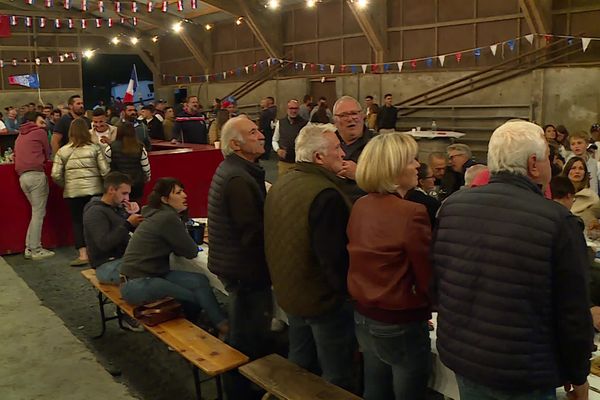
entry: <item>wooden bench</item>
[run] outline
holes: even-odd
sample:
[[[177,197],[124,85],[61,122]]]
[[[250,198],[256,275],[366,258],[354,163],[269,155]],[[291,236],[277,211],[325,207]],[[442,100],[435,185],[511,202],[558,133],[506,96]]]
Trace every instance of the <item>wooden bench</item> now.
[[[327,382],[320,377],[309,372],[301,368],[295,364],[276,354],[272,354],[239,367],[239,371],[250,380],[267,391],[269,395],[281,400],[314,400],[318,399],[329,400],[359,400],[361,398],[339,387]],[[265,396],[263,399],[269,398],[269,396]]]
[[[216,338],[184,318],[177,318],[152,327],[145,325],[143,327],[191,363],[197,397],[201,400],[201,382],[198,370],[216,380],[218,400],[223,398],[220,375],[248,362],[250,358]],[[119,287],[115,285],[102,284],[98,282],[94,269],[90,269],[80,272],[98,291],[98,296],[100,312],[102,323],[102,331],[96,338],[102,337],[106,330],[106,321],[117,319],[122,328],[120,316],[124,313],[133,318],[133,307],[122,299]],[[106,317],[104,306],[110,302],[114,303],[117,307],[117,316]]]

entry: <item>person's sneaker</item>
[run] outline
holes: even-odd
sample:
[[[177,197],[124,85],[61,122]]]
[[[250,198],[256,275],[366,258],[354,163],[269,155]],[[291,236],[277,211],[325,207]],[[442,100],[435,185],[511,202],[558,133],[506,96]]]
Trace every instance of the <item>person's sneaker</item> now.
[[[24,252],[24,258],[28,260],[32,259],[32,253],[31,249],[27,248],[26,248]]]
[[[41,248],[31,252],[31,259],[35,261],[40,260],[54,256],[55,254],[54,252],[43,248]]]
[[[124,329],[134,332],[141,332],[145,331],[143,326],[140,322],[133,318],[125,314],[124,313],[121,317],[121,322]]]
[[[84,266],[88,264],[89,260],[85,260],[78,258],[76,258],[70,262],[70,266],[77,267]]]

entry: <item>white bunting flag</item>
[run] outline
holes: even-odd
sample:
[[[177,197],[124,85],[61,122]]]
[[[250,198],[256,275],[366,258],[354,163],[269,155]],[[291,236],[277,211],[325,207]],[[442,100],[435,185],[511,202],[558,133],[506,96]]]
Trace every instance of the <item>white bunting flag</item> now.
[[[591,39],[589,38],[582,38],[582,45],[583,51],[584,53],[587,49],[591,41]]]
[[[209,79],[209,75],[207,75],[209,74],[205,75],[205,81],[207,81],[208,83]]]
[[[444,66],[445,56],[446,55],[442,55],[438,56],[439,61],[441,66],[443,67]]]
[[[332,75],[333,74],[335,69],[335,65],[330,65],[330,70]]]
[[[534,39],[534,35],[532,34],[530,34],[525,36],[526,40],[531,44],[533,44]]]
[[[267,60],[267,66],[270,66],[272,62],[272,58],[269,57]]]
[[[35,63],[36,65],[40,65],[41,63],[41,62],[40,58],[35,58]]]
[[[102,23],[102,19],[98,18],[96,18],[96,28],[101,28]]]
[[[246,64],[245,69],[246,74],[250,73],[249,72],[249,65],[248,67]]]
[[[305,71],[307,63],[306,65],[306,63],[302,63],[302,70]]]
[[[53,59],[50,55],[48,58],[47,56],[47,60],[49,64],[52,64],[53,63]]]
[[[27,27],[31,27],[32,25],[32,17],[27,16],[25,19],[26,25]]]
[[[81,27],[82,29],[86,29],[87,27],[87,21],[86,19],[82,19],[81,22]]]
[[[44,28],[46,25],[46,18],[42,17],[39,20],[39,24],[40,28]]]
[[[131,10],[133,13],[137,13],[138,11],[138,6],[136,1],[133,1],[131,4]]]
[[[366,72],[368,66],[367,64],[363,64],[361,65],[363,73],[367,73]]]
[[[153,7],[154,7],[153,1],[148,1],[147,6],[147,12],[150,13],[153,11]]]
[[[103,0],[99,0],[98,3],[98,8],[99,12],[103,13],[105,10],[104,6],[104,2]]]
[[[108,27],[113,27],[113,20],[112,18],[108,18]]]
[[[168,10],[168,3],[167,1],[163,1],[162,4],[162,9],[161,7],[162,12],[166,13]]]
[[[223,73],[223,79],[226,79],[226,74],[228,73],[224,72]]]
[[[495,44],[490,46],[490,49],[493,55],[495,56],[497,51],[497,44]]]
[[[4,61],[0,59],[0,68],[3,68],[4,66]]]
[[[88,9],[88,5],[87,0],[82,0],[81,3],[81,10],[83,11],[87,11]]]
[[[74,22],[72,18],[69,18],[68,21],[68,27],[69,29],[73,29],[74,27]]]
[[[64,62],[64,56],[63,55],[59,55],[59,60],[61,63]]]
[[[402,71],[403,63],[404,62],[397,62],[398,70],[400,72]]]
[[[179,76],[175,76],[175,82],[177,83],[179,79]]]

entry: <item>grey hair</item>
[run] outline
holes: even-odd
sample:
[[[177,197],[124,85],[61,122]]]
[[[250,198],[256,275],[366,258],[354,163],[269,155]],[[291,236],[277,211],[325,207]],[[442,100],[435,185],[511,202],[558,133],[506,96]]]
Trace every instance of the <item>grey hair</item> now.
[[[238,122],[244,119],[248,119],[246,115],[241,115],[228,119],[222,127],[221,132],[221,151],[226,158],[229,155],[234,153],[234,151],[230,146],[230,141],[233,139],[239,141],[240,143],[244,143],[243,137],[238,127]]]
[[[334,115],[337,114],[337,107],[338,109],[340,103],[346,101],[351,101],[355,102],[359,109],[360,111],[362,108],[362,107],[360,103],[355,98],[351,96],[346,95],[341,97],[334,103],[333,110],[334,111],[332,111]]]
[[[328,140],[322,135],[326,132],[336,132],[336,127],[332,124],[316,124],[310,123],[301,129],[299,134],[295,141],[296,162],[309,162],[313,164],[315,153],[327,154]]]
[[[481,164],[476,164],[466,169],[464,177],[465,182],[464,186],[469,187],[471,187],[473,181],[478,174],[483,171],[488,170],[488,166]]]
[[[447,150],[448,153],[453,150],[465,155],[470,159],[472,158],[472,152],[469,146],[465,144],[458,143],[456,144],[448,145]]]
[[[504,171],[515,174],[528,176],[528,160],[531,155],[534,155],[541,160],[547,157],[547,152],[548,146],[544,136],[544,131],[540,126],[526,121],[512,121],[504,124],[497,128],[493,133],[490,139],[488,149],[488,168],[492,174]]]

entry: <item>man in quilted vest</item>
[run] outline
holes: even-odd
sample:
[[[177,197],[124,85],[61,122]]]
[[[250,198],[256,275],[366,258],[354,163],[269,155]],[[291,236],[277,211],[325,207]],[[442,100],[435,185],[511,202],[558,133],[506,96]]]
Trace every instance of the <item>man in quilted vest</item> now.
[[[497,128],[489,142],[488,165],[491,176],[489,184],[456,192],[443,203],[438,214],[438,226],[433,249],[434,270],[438,299],[438,315],[437,346],[442,362],[456,374],[461,400],[497,399],[516,400],[543,400],[556,398],[556,387],[564,386],[570,399],[587,399],[593,332],[589,306],[588,273],[589,265],[581,222],[562,205],[544,198],[543,191],[551,176],[548,145],[541,127],[526,121],[512,121]]]
[[[277,301],[287,314],[289,322],[289,359],[303,368],[316,373],[322,372],[323,378],[332,383],[351,390],[353,386],[352,379],[352,364],[355,345],[352,308],[347,298],[346,282],[348,261],[346,228],[351,204],[340,189],[340,179],[337,175],[342,168],[344,154],[332,124],[308,125],[301,130],[296,141],[296,165],[287,173],[279,178],[270,190],[265,203],[265,248],[268,265]]]

